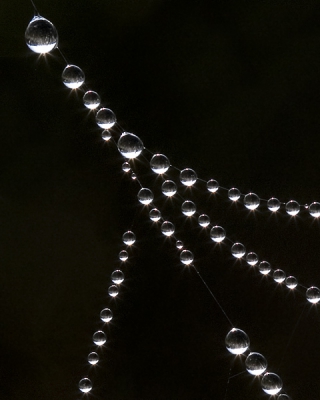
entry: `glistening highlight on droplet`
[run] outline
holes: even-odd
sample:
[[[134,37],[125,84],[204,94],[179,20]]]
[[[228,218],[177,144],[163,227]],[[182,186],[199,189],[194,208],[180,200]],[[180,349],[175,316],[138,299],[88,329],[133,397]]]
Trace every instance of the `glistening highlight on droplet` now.
[[[25,38],[27,46],[35,53],[44,54],[49,52],[58,46],[58,34],[56,29],[54,25],[48,20],[40,16],[35,16],[30,22],[27,27],[25,33]]]

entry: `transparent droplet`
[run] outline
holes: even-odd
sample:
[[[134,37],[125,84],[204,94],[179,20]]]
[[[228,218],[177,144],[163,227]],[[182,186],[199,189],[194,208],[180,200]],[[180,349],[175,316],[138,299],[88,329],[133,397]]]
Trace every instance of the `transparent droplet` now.
[[[124,162],[122,165],[122,170],[125,172],[130,172],[131,168],[129,163],[128,162]]]
[[[261,380],[261,385],[264,392],[270,395],[274,395],[280,392],[282,388],[283,384],[282,380],[281,379],[277,374],[273,373],[268,373],[268,372],[263,375],[263,376]]]
[[[151,158],[150,162],[150,166],[153,172],[154,172],[158,174],[162,174],[166,172],[169,168],[170,166],[170,162],[168,158],[165,155],[161,154],[156,154]]]
[[[231,248],[231,252],[234,257],[239,259],[243,257],[245,255],[246,251],[246,249],[244,245],[240,243],[234,243]]]
[[[259,353],[254,352],[250,352],[245,361],[245,365],[248,372],[253,375],[260,375],[266,371],[267,367],[267,361],[263,355]]]
[[[174,233],[175,229],[173,224],[171,222],[167,221],[166,221],[162,223],[161,228],[161,232],[166,236],[170,236]]]
[[[177,189],[176,183],[171,180],[167,180],[165,181],[164,181],[161,187],[162,192],[165,196],[170,197],[171,197],[176,193]]]
[[[183,242],[181,240],[177,240],[176,243],[176,248],[178,249],[182,249],[183,247]]]
[[[111,277],[112,282],[116,284],[117,285],[121,284],[124,280],[124,275],[122,271],[120,270],[116,270],[112,272]]]
[[[136,180],[137,179],[137,175],[133,172],[131,174],[131,178],[132,180]]]
[[[306,292],[306,297],[309,302],[315,304],[319,302],[320,300],[320,292],[319,288],[313,286],[309,288],[308,288]]]
[[[108,130],[104,130],[101,134],[102,139],[106,141],[109,141],[112,137],[112,135],[110,131]]]
[[[212,193],[216,193],[219,188],[219,184],[216,180],[212,179],[210,179],[207,183],[207,190],[211,192]]]
[[[267,201],[267,206],[270,211],[274,212],[279,210],[281,204],[279,200],[276,198],[273,197],[271,198]]]
[[[286,286],[290,289],[293,289],[297,287],[298,283],[297,279],[293,276],[288,276],[290,277],[287,277],[285,282]]]
[[[149,218],[154,222],[156,222],[160,220],[161,218],[161,213],[158,209],[154,208],[155,209],[150,210],[149,214]]]
[[[259,272],[264,275],[270,274],[269,273],[271,270],[271,266],[269,262],[265,261],[261,261],[259,264]]]
[[[205,227],[209,226],[210,222],[210,218],[209,216],[205,214],[201,214],[198,218],[198,222],[200,226]]]
[[[197,179],[197,175],[195,171],[189,168],[185,168],[187,169],[183,169],[180,173],[180,180],[182,184],[189,187],[193,185],[195,183]]]
[[[212,240],[218,243],[223,241],[225,239],[226,235],[225,229],[220,226],[214,226],[210,231],[210,236]]]
[[[120,136],[120,137],[117,144],[118,149],[121,154],[126,158],[130,159],[138,157],[140,155],[144,148],[143,143],[139,137],[131,133],[125,132]]]
[[[89,109],[95,109],[100,105],[101,99],[99,95],[99,94],[94,91],[89,90],[89,91],[86,92],[83,97],[83,102],[86,108],[87,107]]]
[[[86,393],[90,392],[92,389],[92,384],[91,380],[87,378],[84,378],[79,381],[79,388],[81,392]]]
[[[258,263],[258,258],[257,254],[253,252],[249,252],[246,256],[246,260],[249,265],[254,266]]]
[[[180,254],[180,260],[183,264],[188,265],[189,265],[193,262],[194,258],[194,256],[192,252],[188,250],[183,250]]]
[[[151,203],[153,201],[154,197],[154,196],[151,190],[147,188],[142,188],[138,193],[138,199],[141,204],[147,205]]]
[[[300,206],[299,203],[294,200],[289,200],[291,201],[287,202],[285,207],[286,209],[286,211],[289,215],[294,216],[298,214],[300,210]]]
[[[108,289],[108,294],[112,297],[116,297],[119,293],[119,288],[115,285],[111,285]]]
[[[93,334],[93,340],[94,344],[98,345],[99,346],[103,345],[106,341],[107,338],[106,337],[105,333],[103,331],[99,330]]]
[[[111,129],[115,124],[117,122],[116,117],[113,111],[107,108],[101,108],[97,113],[95,119],[96,117],[96,122],[99,127],[103,129]]]
[[[119,259],[122,261],[126,261],[128,258],[128,252],[125,250],[121,250],[119,253]]]
[[[244,204],[246,208],[250,210],[254,210],[260,205],[260,201],[259,197],[255,194],[254,193],[250,193],[244,196]]]
[[[237,201],[240,197],[241,195],[240,191],[236,188],[232,188],[228,190],[228,195],[229,199],[233,201]]]
[[[233,354],[242,354],[248,349],[250,345],[250,341],[248,335],[243,331],[239,329],[235,328],[233,328],[227,335],[225,339],[225,342],[227,350]]]
[[[318,202],[313,202],[309,207],[309,211],[310,215],[316,218],[319,218],[320,216],[320,203]]]
[[[27,46],[34,52],[40,54],[47,53],[54,49],[58,44],[58,34],[56,29],[54,25],[48,20],[40,16],[35,16],[30,22],[27,27],[25,33],[25,38]]]
[[[84,83],[85,79],[85,75],[81,68],[77,66],[73,65],[67,65],[63,71],[62,74],[62,80],[65,86],[72,89],[76,89],[78,88]]]
[[[181,207],[181,210],[183,214],[187,216],[191,216],[196,212],[196,208],[195,204],[191,201],[189,200],[185,200],[187,201],[184,201]]]
[[[99,357],[97,353],[95,352],[91,352],[88,356],[88,362],[92,365],[94,365],[98,363],[99,359]]]
[[[107,323],[111,321],[113,317],[113,315],[112,311],[108,308],[104,308],[100,313],[100,318],[103,322]]]
[[[135,243],[136,239],[136,238],[135,234],[131,231],[128,231],[123,234],[122,239],[124,243],[125,244],[129,246],[130,246]]]
[[[291,400],[289,396],[286,394],[281,394],[277,396],[277,400]]]
[[[280,283],[284,282],[286,278],[286,275],[284,271],[280,269],[278,269],[273,272],[273,278],[275,282]]]

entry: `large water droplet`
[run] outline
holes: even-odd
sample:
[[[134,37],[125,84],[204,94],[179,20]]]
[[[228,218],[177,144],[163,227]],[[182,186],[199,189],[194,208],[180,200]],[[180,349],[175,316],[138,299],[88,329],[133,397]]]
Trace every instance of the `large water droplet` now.
[[[247,350],[250,345],[250,341],[248,335],[243,331],[239,329],[235,328],[233,328],[227,335],[225,339],[225,342],[227,350],[233,354],[242,354]]]
[[[316,218],[319,218],[320,216],[320,203],[318,202],[313,202],[309,207],[309,211],[310,215]]]
[[[163,194],[168,197],[172,197],[176,192],[177,191],[177,187],[175,183],[171,180],[167,180],[163,182],[161,188]]]
[[[87,393],[92,390],[92,384],[91,380],[87,378],[84,378],[79,381],[79,388],[83,393]]]
[[[245,255],[246,251],[246,249],[244,245],[240,243],[234,243],[231,248],[231,253],[234,257],[239,259],[243,257]]]
[[[87,107],[89,109],[95,109],[100,105],[101,99],[98,93],[95,92],[90,90],[85,93],[83,97],[83,102],[86,108]]]
[[[49,52],[55,48],[58,44],[58,34],[56,29],[54,25],[48,20],[40,16],[35,16],[30,22],[27,27],[25,33],[25,38],[27,46],[34,52],[40,54]]]
[[[181,210],[183,214],[187,216],[191,216],[196,212],[196,208],[195,204],[191,201],[189,200],[185,200],[187,201],[184,201],[181,207]]]
[[[205,227],[209,226],[210,222],[210,218],[209,216],[205,214],[201,214],[198,218],[198,222],[201,227]]]
[[[232,188],[228,190],[228,195],[229,199],[233,201],[237,201],[240,197],[241,195],[240,191],[236,188]]]
[[[249,252],[246,256],[246,260],[249,265],[253,266],[257,264],[258,262],[258,258],[257,254],[253,252]]]
[[[207,190],[211,192],[212,193],[216,193],[219,188],[219,184],[216,180],[212,179],[210,179],[207,183]]]
[[[271,270],[271,266],[269,262],[265,261],[261,261],[259,264],[259,272],[264,275],[270,274],[269,273]]]
[[[225,229],[220,226],[215,226],[211,229],[210,234],[210,236],[212,240],[218,243],[223,241],[225,239],[226,235]]]
[[[283,384],[282,380],[281,379],[277,374],[271,373],[265,373],[262,378],[261,381],[261,385],[264,392],[270,395],[274,395],[280,392],[282,388]]]
[[[180,254],[180,260],[183,264],[188,265],[189,265],[193,262],[194,258],[194,256],[192,252],[188,250],[183,250]]]
[[[156,154],[151,158],[150,163],[151,170],[158,174],[162,174],[166,172],[169,168],[170,166],[170,162],[168,158],[165,155],[161,154]]]
[[[246,195],[245,194],[244,200],[244,204],[246,208],[250,210],[254,210],[260,205],[260,201],[259,197],[255,194],[254,193],[250,193]]]
[[[279,210],[280,206],[281,205],[279,200],[276,198],[273,197],[271,198],[267,201],[267,206],[270,211],[274,212]]]
[[[119,293],[119,288],[115,285],[111,285],[108,289],[108,293],[110,297],[116,297]]]
[[[174,233],[175,229],[174,225],[170,222],[168,221],[164,221],[161,226],[161,232],[166,236],[170,236]]]
[[[117,285],[121,284],[124,280],[124,275],[122,271],[120,270],[116,270],[112,272],[111,277],[112,282],[116,284]]]
[[[309,302],[315,304],[319,302],[320,300],[320,292],[319,288],[313,286],[309,288],[308,288],[306,292],[306,297]]]
[[[73,65],[67,65],[63,71],[62,74],[62,80],[65,86],[72,89],[76,89],[78,88],[84,83],[85,79],[85,75],[81,68],[77,66]]]
[[[189,187],[193,185],[195,183],[197,179],[197,175],[195,171],[189,168],[185,168],[187,169],[183,169],[180,173],[180,180],[182,184]]]
[[[124,243],[125,244],[129,246],[130,246],[135,243],[136,239],[136,238],[135,234],[131,231],[128,231],[123,234],[122,239]]]
[[[138,157],[140,155],[144,148],[143,143],[139,137],[131,133],[125,132],[124,131],[118,141],[118,142],[117,146],[120,153],[126,158],[130,159]]]
[[[289,215],[294,216],[298,214],[300,210],[300,206],[299,203],[294,200],[290,200],[292,201],[287,202],[285,207],[286,209],[286,211]]]
[[[275,282],[280,283],[284,282],[286,278],[286,275],[284,271],[280,269],[278,269],[273,272],[273,278]]]
[[[95,119],[96,117],[96,122],[99,127],[103,129],[111,129],[115,124],[117,122],[116,117],[114,113],[111,109],[105,108],[101,108],[97,113]]]
[[[155,209],[150,210],[149,215],[150,220],[153,220],[151,221],[156,222],[160,220],[161,218],[161,213],[158,209],[154,208]]]
[[[104,322],[106,323],[111,321],[113,317],[113,313],[112,312],[109,308],[107,308],[103,309],[100,313],[100,319]]]
[[[119,253],[119,259],[124,262],[125,261],[128,259],[128,252],[125,250],[121,250]]]
[[[98,345],[99,346],[103,345],[106,341],[106,336],[104,332],[100,330],[93,334],[93,340],[94,344]]]
[[[154,196],[151,190],[147,188],[142,188],[138,193],[138,195],[137,196],[140,203],[146,205],[150,204],[153,200]]]
[[[260,375],[266,371],[267,367],[267,361],[263,355],[259,353],[253,352],[251,352],[247,357],[245,361],[245,365],[248,372],[253,375]]]
[[[290,277],[287,277],[285,282],[286,286],[290,289],[293,289],[297,287],[298,283],[297,279],[293,276],[288,276]]]
[[[99,359],[99,357],[97,353],[95,352],[91,352],[90,354],[89,352],[88,358],[88,362],[92,365],[94,365],[98,363]]]

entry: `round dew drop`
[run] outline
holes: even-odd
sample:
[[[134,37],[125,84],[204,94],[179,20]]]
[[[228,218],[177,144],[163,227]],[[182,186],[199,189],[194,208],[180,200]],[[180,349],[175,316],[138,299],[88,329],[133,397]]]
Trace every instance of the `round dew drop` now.
[[[150,210],[149,215],[150,220],[154,222],[158,222],[161,218],[161,213],[158,209],[154,208],[155,209]]]
[[[170,236],[174,233],[175,229],[174,225],[170,222],[168,221],[164,221],[161,226],[161,232],[166,236]]]
[[[259,272],[264,275],[270,274],[269,273],[271,270],[271,266],[269,262],[265,261],[261,261],[259,264]]]
[[[96,122],[99,127],[103,129],[110,129],[114,126],[117,121],[116,117],[114,113],[111,109],[105,108],[101,108],[97,113],[95,119],[96,117]]]
[[[275,282],[280,283],[284,282],[286,278],[286,275],[284,271],[280,269],[278,269],[273,272],[273,278]]]
[[[315,218],[319,218],[320,216],[320,203],[318,202],[313,202],[309,207],[309,211],[310,215],[314,217]]]
[[[222,242],[225,238],[226,237],[226,233],[224,229],[220,226],[214,226],[210,231],[210,236],[213,241],[218,243]]]
[[[257,254],[253,252],[249,252],[246,256],[246,260],[249,265],[254,266],[258,263],[258,258]]]
[[[297,279],[293,276],[289,276],[288,278],[287,276],[285,283],[287,287],[287,288],[292,289],[296,288],[298,284],[298,283]]]
[[[281,379],[277,374],[271,373],[265,373],[262,378],[261,381],[261,385],[264,392],[270,395],[274,395],[280,392],[282,388],[283,384],[282,380]]]
[[[132,180],[136,180],[137,176],[133,171],[131,174],[131,178]]]
[[[169,169],[170,165],[169,159],[164,155],[162,154],[156,154],[151,158],[150,162],[150,166],[153,172],[154,172],[158,174],[163,174]]]
[[[99,359],[99,357],[97,353],[95,352],[91,352],[88,356],[88,362],[92,365],[94,365],[98,363]]]
[[[205,214],[201,214],[198,218],[198,222],[201,227],[205,227],[209,226],[210,222],[210,218],[209,216]]]
[[[99,330],[93,334],[93,341],[95,345],[101,346],[105,343],[107,338],[106,337],[105,333],[103,331]]]
[[[308,288],[306,292],[306,297],[309,302],[313,304],[315,304],[319,302],[320,300],[320,291],[318,287],[312,286],[313,287]]]
[[[118,141],[117,146],[119,151],[125,158],[132,159],[137,157],[140,155],[144,148],[143,143],[139,137],[131,133],[125,132],[123,132]]]
[[[239,243],[234,243],[231,248],[231,252],[234,257],[239,259],[243,257],[245,255],[246,251],[245,246],[243,244]]]
[[[197,175],[195,171],[189,168],[185,168],[187,169],[183,169],[180,173],[180,180],[182,184],[188,187],[189,187],[193,186],[197,179]]]
[[[119,252],[119,259],[124,262],[125,261],[128,259],[128,252],[125,250],[123,250]]]
[[[125,244],[129,246],[130,246],[135,243],[136,239],[136,238],[135,234],[131,231],[128,231],[123,234],[122,239],[124,243]]]
[[[124,162],[122,165],[122,170],[125,172],[130,172],[131,168],[129,163],[128,162]]]
[[[89,378],[84,378],[79,381],[79,388],[81,392],[86,393],[90,392],[92,389],[92,384]]]
[[[151,190],[147,188],[142,188],[138,193],[138,199],[141,204],[148,205],[153,201],[154,197],[154,196]]]
[[[270,211],[275,212],[279,210],[280,208],[281,203],[280,202],[277,198],[271,197],[267,202],[267,206]]]
[[[115,285],[111,285],[108,289],[108,293],[110,297],[116,297],[119,293],[119,288]]]
[[[100,105],[101,101],[99,94],[94,91],[89,90],[89,91],[86,92],[83,97],[83,102],[86,108],[91,109],[91,110],[95,109]]]
[[[239,329],[235,328],[233,328],[227,335],[225,339],[225,342],[227,350],[231,353],[237,355],[242,354],[248,349],[250,345],[250,341],[248,335],[243,331]]]
[[[216,180],[212,179],[210,179],[207,183],[207,190],[212,193],[213,193],[217,192],[219,188],[219,184]]]
[[[184,201],[181,207],[181,209],[182,213],[186,216],[191,216],[196,212],[196,208],[195,204],[191,201],[189,200],[185,200],[187,201]]]
[[[112,135],[110,131],[106,129],[107,130],[104,130],[101,134],[102,139],[105,141],[109,141],[112,137]]]
[[[176,243],[176,248],[180,250],[181,249],[183,248],[183,242],[181,240],[177,240]]]
[[[230,200],[235,201],[239,200],[239,199],[241,195],[240,191],[236,188],[232,188],[228,190],[228,196]]]
[[[287,202],[285,208],[286,208],[286,212],[290,215],[293,216],[297,215],[300,211],[300,207],[299,203],[294,200],[290,200],[292,201]]]
[[[34,52],[40,54],[44,54],[49,52],[58,46],[58,34],[56,29],[54,25],[48,20],[40,16],[35,16],[30,22],[27,27],[25,33],[25,38],[27,46]]]
[[[167,180],[165,181],[164,181],[161,187],[162,191],[163,194],[168,197],[172,197],[177,191],[177,187],[175,183],[171,180]]]
[[[263,355],[259,353],[254,352],[250,352],[245,361],[245,365],[248,372],[253,375],[260,375],[266,371],[267,367],[267,361]]]
[[[107,308],[103,309],[100,313],[100,318],[103,322],[107,323],[111,321],[113,317],[113,313],[112,312],[109,308]]]
[[[180,260],[183,264],[188,265],[189,265],[193,262],[194,258],[193,253],[191,251],[187,250],[183,250],[180,254]]]
[[[120,270],[116,270],[112,272],[111,277],[112,282],[116,284],[116,285],[120,285],[124,280],[124,275],[122,271]]]
[[[259,198],[256,194],[252,193],[248,193],[250,194],[245,195],[244,200],[244,204],[246,208],[250,210],[254,210],[259,207],[260,203],[260,199]]]
[[[78,88],[84,83],[85,79],[85,75],[81,68],[77,66],[73,65],[67,65],[63,71],[62,74],[62,78],[63,84],[67,87],[71,89],[76,89]]]

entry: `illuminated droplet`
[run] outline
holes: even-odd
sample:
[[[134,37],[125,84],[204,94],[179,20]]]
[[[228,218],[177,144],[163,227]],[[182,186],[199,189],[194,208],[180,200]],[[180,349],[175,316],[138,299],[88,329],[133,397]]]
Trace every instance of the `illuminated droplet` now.
[[[99,95],[99,94],[94,91],[89,90],[89,91],[86,92],[83,97],[83,102],[86,108],[87,107],[89,109],[95,109],[100,105],[101,99]]]
[[[267,201],[267,206],[270,211],[274,212],[279,210],[281,204],[279,200],[276,198],[273,197],[271,198]]]
[[[62,74],[62,80],[65,86],[72,89],[76,89],[78,88],[84,83],[85,79],[85,75],[81,68],[77,66],[73,65],[67,65],[63,71]]]
[[[210,179],[207,183],[207,190],[211,192],[212,193],[216,193],[219,188],[219,184],[216,180],[212,179]]]
[[[131,174],[131,178],[132,180],[136,180],[137,179],[137,175],[133,172]]]
[[[181,210],[183,214],[187,216],[191,216],[196,212],[196,208],[195,204],[191,201],[189,200],[185,200],[187,201],[184,201],[181,207]]]
[[[225,239],[226,235],[225,229],[220,226],[214,226],[210,231],[210,236],[212,240],[218,243],[221,242]]]
[[[104,130],[101,134],[102,139],[106,141],[109,141],[112,137],[112,135],[110,131],[108,130]]]
[[[243,257],[245,255],[246,251],[246,249],[244,245],[240,243],[234,243],[231,248],[231,252],[234,257],[239,259]]]
[[[143,188],[138,192],[138,196],[137,196],[140,203],[146,205],[150,204],[153,201],[154,197],[154,196],[151,190],[147,188]]]
[[[151,158],[150,163],[151,170],[158,174],[162,174],[166,172],[169,168],[170,166],[170,162],[168,158],[165,155],[161,154],[156,154]]]
[[[96,117],[96,122],[99,127],[103,129],[111,129],[115,124],[117,122],[116,117],[113,111],[107,108],[101,108],[97,113],[95,119]]]
[[[122,165],[122,170],[125,172],[130,172],[131,168],[129,163],[128,162],[124,162]]]
[[[188,250],[182,250],[180,254],[180,260],[183,264],[188,265],[190,265],[193,261],[194,260],[194,256],[192,252]]]
[[[93,340],[94,344],[98,345],[99,346],[103,345],[106,341],[107,338],[106,337],[105,333],[103,331],[99,330],[93,334]]]
[[[266,372],[263,376],[261,380],[261,385],[264,392],[270,395],[274,395],[280,392],[282,388],[283,384],[283,383],[280,377],[276,374]]]
[[[162,192],[165,196],[170,197],[171,197],[176,193],[177,189],[176,183],[171,180],[167,180],[165,181],[164,181],[161,187]]]
[[[164,221],[161,226],[161,232],[166,236],[170,236],[174,233],[175,229],[173,224],[172,223],[168,221]]]
[[[254,210],[260,205],[260,201],[259,197],[255,194],[254,193],[250,193],[244,196],[244,204],[246,208],[250,210]]]
[[[239,329],[235,328],[233,328],[227,335],[225,339],[225,342],[227,350],[233,354],[238,355],[238,354],[242,354],[248,349],[250,345],[250,341],[248,335],[243,331]]]
[[[271,266],[269,262],[265,261],[261,261],[259,264],[259,272],[264,275],[270,274],[269,273],[271,270]]]
[[[277,400],[291,400],[289,396],[286,394],[281,394],[277,396]]]
[[[187,169],[183,169],[180,173],[180,180],[182,184],[189,187],[193,185],[195,183],[197,179],[197,175],[195,171],[189,168],[185,168]]]
[[[58,34],[56,29],[54,25],[48,20],[40,16],[35,16],[30,22],[27,27],[25,33],[25,38],[27,46],[34,52],[40,54],[47,53],[54,49],[58,44]]]
[[[87,378],[84,378],[79,381],[79,388],[81,392],[86,393],[90,392],[92,389],[92,384],[91,380]]]
[[[131,231],[128,231],[123,234],[122,239],[124,243],[125,244],[129,246],[130,246],[135,243],[136,239],[136,238],[135,234]]]
[[[128,259],[128,252],[125,250],[121,250],[119,253],[119,259],[124,262],[125,261]]]
[[[315,304],[319,302],[320,300],[320,291],[318,287],[312,286],[306,290],[306,297],[309,302]]]
[[[118,141],[117,146],[119,151],[125,158],[132,159],[137,157],[140,155],[144,148],[143,143],[139,137],[131,133],[125,132],[123,132]]]
[[[285,206],[286,210],[286,211],[289,215],[294,216],[298,214],[300,210],[300,206],[299,203],[294,200],[289,200],[291,201],[287,202]]]
[[[183,247],[183,242],[181,240],[177,240],[176,243],[176,248],[178,249],[182,249]]]
[[[260,375],[266,371],[267,367],[267,361],[263,355],[259,353],[254,352],[250,352],[245,361],[245,365],[248,372],[253,375]]]
[[[310,215],[316,218],[319,218],[320,216],[320,203],[318,202],[313,202],[309,207],[309,211]]]
[[[232,188],[228,190],[228,195],[229,199],[233,201],[237,201],[240,197],[241,195],[240,191],[236,188]]]
[[[198,218],[198,222],[200,226],[205,227],[209,226],[210,224],[210,218],[209,216],[205,214],[201,214]]]
[[[119,293],[119,289],[116,285],[112,285],[108,288],[108,292],[109,296],[114,297],[116,297]]]
[[[111,277],[112,282],[116,284],[117,285],[121,284],[124,280],[124,275],[122,271],[120,270],[116,270],[112,272]]]
[[[280,269],[278,269],[273,272],[273,278],[275,282],[280,283],[284,282],[286,278],[286,275],[284,271]]]
[[[155,209],[150,210],[149,214],[149,218],[154,222],[156,222],[160,220],[161,218],[161,213],[158,209],[154,208]]]
[[[293,276],[288,276],[290,277],[287,277],[285,282],[286,286],[290,289],[293,289],[297,287],[298,283],[297,279]]]
[[[107,323],[111,321],[113,317],[113,315],[112,311],[108,308],[104,308],[100,313],[100,318],[103,322]]]
[[[88,356],[88,362],[92,365],[94,365],[98,363],[99,359],[99,355],[95,352],[91,352]]]
[[[254,266],[258,263],[258,258],[257,254],[253,252],[249,252],[246,256],[246,260],[249,265]]]

